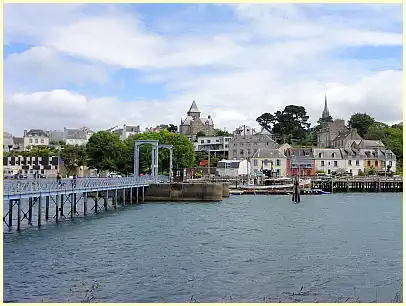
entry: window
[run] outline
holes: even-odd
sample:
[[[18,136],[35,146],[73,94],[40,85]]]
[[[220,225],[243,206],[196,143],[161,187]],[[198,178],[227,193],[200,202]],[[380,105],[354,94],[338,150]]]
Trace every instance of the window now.
[[[211,143],[211,140],[207,140],[207,143]]]
[[[328,174],[331,174],[331,170],[329,168],[328,170]]]
[[[44,139],[41,139],[41,144],[44,144]]]
[[[38,142],[38,138],[36,138],[35,141],[36,145]]]
[[[254,166],[257,166],[258,164],[258,160],[256,159],[254,159]]]
[[[251,151],[252,150],[248,149],[248,156],[251,155]]]
[[[337,167],[338,166],[338,162],[336,161],[334,161],[334,167]]]
[[[392,167],[392,161],[389,161],[389,166]]]
[[[350,160],[348,160],[348,165],[351,166],[352,165],[352,161]]]
[[[201,140],[202,145],[204,142],[204,140]]]
[[[228,148],[228,144],[225,144],[225,148]]]
[[[230,163],[225,163],[225,169],[229,169],[230,167]]]
[[[379,166],[379,162],[377,161],[375,161],[375,167],[377,168]]]
[[[278,158],[276,161],[276,165],[279,166],[280,166],[280,160]]]
[[[243,155],[243,149],[240,149],[240,155]]]
[[[335,158],[335,153],[332,153],[332,157]]]
[[[324,166],[324,161],[321,161],[321,166]]]
[[[329,167],[331,164],[329,161],[328,163]]]
[[[359,160],[356,160],[356,166],[359,166]]]
[[[238,144],[234,143],[234,147],[237,147],[237,145]]]
[[[268,160],[264,160],[264,163],[263,161],[264,166],[268,166]]]
[[[350,174],[352,174],[352,169],[350,169]]]
[[[367,164],[369,167],[371,164],[371,163],[368,159]]]
[[[29,140],[29,143],[33,143],[33,141],[31,137]]]
[[[220,142],[220,140],[218,139],[216,139],[216,142]]]
[[[267,147],[269,144],[269,142],[266,142]]]
[[[319,158],[322,158],[322,153],[319,153]]]

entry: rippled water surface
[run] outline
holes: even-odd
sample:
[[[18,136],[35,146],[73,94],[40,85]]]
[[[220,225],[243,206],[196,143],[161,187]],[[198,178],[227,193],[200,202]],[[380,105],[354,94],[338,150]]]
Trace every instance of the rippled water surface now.
[[[340,194],[303,197],[301,204],[293,204],[288,196],[234,196],[217,203],[149,203],[63,223],[45,225],[40,231],[34,228],[4,234],[4,300],[24,302],[45,301],[80,301],[94,296],[93,302],[188,302],[247,301],[251,302],[274,301],[375,301],[391,301],[402,287],[402,194],[374,194]],[[101,285],[86,296],[85,290],[96,284]]]

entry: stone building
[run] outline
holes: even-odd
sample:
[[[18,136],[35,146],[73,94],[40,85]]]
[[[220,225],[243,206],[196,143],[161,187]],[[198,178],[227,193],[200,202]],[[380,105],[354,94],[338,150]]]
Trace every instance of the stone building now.
[[[258,149],[278,149],[279,146],[271,134],[266,134],[258,133],[254,134],[252,132],[248,134],[234,134],[234,135],[229,144],[229,158],[238,160],[245,159],[250,157],[258,151]]]
[[[343,133],[348,133],[349,131],[345,125],[345,121],[341,119],[337,119],[333,121],[328,109],[327,102],[327,97],[325,97],[325,103],[321,119],[321,128],[317,135],[317,147],[322,148],[331,148],[333,143],[334,139]]]
[[[194,100],[187,114],[187,116],[183,121],[181,118],[181,122],[179,130],[180,134],[182,134],[188,137],[194,142],[199,132],[203,136],[214,136],[215,133],[213,120],[210,115],[207,118],[201,117],[201,113],[198,108]]]
[[[48,133],[40,129],[32,129],[28,131],[24,129],[24,150],[30,150],[32,147],[37,146],[48,146],[49,144],[49,137]]]

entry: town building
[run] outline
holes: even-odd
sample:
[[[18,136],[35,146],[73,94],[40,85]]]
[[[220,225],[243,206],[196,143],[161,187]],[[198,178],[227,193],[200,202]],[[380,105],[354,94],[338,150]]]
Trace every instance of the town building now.
[[[198,136],[195,142],[193,142],[194,146],[194,150],[197,152],[204,151],[210,151],[215,156],[223,156],[228,159],[229,148],[229,144],[232,138],[231,136]]]
[[[218,161],[217,165],[216,170],[217,175],[223,178],[234,178],[238,176],[238,172],[241,160],[224,160],[226,159]]]
[[[351,174],[353,176],[358,175],[362,172],[364,172],[364,161],[362,156],[359,151],[350,147],[347,147],[339,149],[345,164],[345,168],[346,172],[347,173]]]
[[[24,151],[24,137],[13,137],[13,149],[11,150],[16,151]]]
[[[12,134],[5,132],[3,134],[3,152],[9,152],[13,150],[14,144],[13,138]]]
[[[24,129],[24,150],[30,150],[32,147],[37,146],[48,146],[49,144],[49,135],[45,131],[38,129],[32,129],[28,131]]]
[[[263,173],[264,170],[269,170],[272,177],[281,177],[286,176],[287,157],[278,149],[260,148],[251,156],[250,162],[251,164],[251,168],[254,173]]]
[[[213,120],[210,115],[207,118],[201,117],[201,113],[198,108],[194,100],[187,114],[187,116],[183,121],[181,118],[181,123],[179,127],[179,133],[188,137],[193,141],[196,140],[196,136],[214,136],[215,133]]]
[[[87,141],[87,135],[85,131],[81,129],[78,129],[64,128],[64,140],[65,144],[70,145],[76,145],[81,146],[86,145]]]
[[[124,140],[133,135],[135,135],[141,132],[140,127],[139,125],[135,126],[129,125],[124,124],[122,128],[113,130],[113,133],[119,136],[121,140]]]
[[[57,144],[61,142],[64,142],[64,131],[53,130],[49,132],[49,140],[50,144]]]
[[[229,158],[239,160],[248,158],[257,152],[258,149],[266,149],[264,148],[273,149],[278,149],[279,145],[274,140],[272,135],[268,133],[255,133],[255,130],[250,128],[246,126],[242,129],[238,129],[233,133],[233,137],[230,141],[229,146]]]
[[[344,133],[344,134],[348,133],[348,129],[345,125],[345,121],[341,119],[337,119],[333,121],[327,106],[327,97],[325,97],[325,101],[324,108],[322,113],[321,122],[321,127],[317,134],[317,148],[332,148],[333,142],[340,134]]]
[[[340,149],[318,148],[313,148],[313,154],[315,162],[316,171],[322,171],[327,174],[332,174],[340,172],[345,172],[346,164],[346,160],[342,158],[342,153]]]
[[[297,175],[304,176],[311,176],[315,175],[316,171],[315,161],[312,148],[290,148],[286,150],[285,154],[287,158],[287,164],[286,168],[287,176],[293,176]]]

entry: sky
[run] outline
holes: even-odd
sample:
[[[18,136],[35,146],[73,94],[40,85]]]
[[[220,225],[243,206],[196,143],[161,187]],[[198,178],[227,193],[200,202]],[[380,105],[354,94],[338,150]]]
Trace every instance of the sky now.
[[[20,137],[25,129],[38,128],[49,130],[87,126],[96,130],[126,125],[139,125],[143,128],[163,124],[180,124],[194,99],[204,117],[212,116],[216,128],[232,131],[239,125],[257,126],[255,119],[265,112],[273,113],[291,104],[305,106],[312,125],[320,118],[326,93],[331,117],[348,120],[352,113],[365,112],[382,122],[393,123],[402,121],[402,6],[392,4],[92,4],[4,4],[4,130]]]

